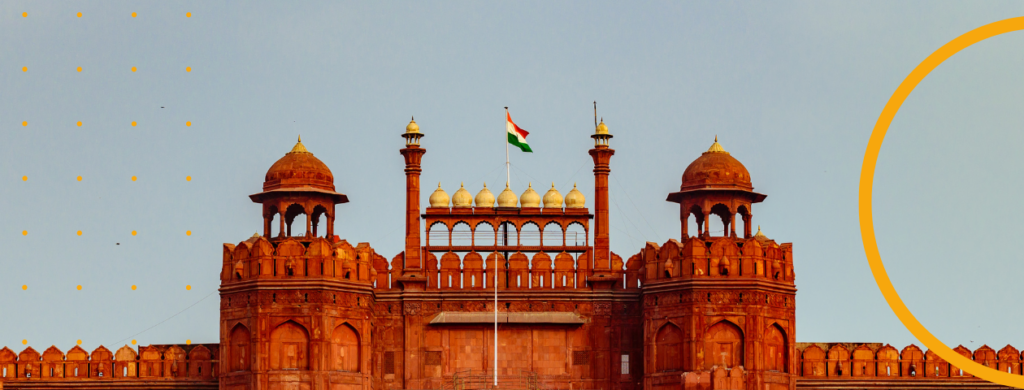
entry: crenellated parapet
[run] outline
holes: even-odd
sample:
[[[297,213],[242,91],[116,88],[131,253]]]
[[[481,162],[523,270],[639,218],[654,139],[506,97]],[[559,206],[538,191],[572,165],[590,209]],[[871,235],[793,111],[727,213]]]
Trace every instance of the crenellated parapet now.
[[[138,352],[127,344],[113,353],[101,345],[90,353],[76,345],[65,353],[53,345],[40,354],[30,346],[16,354],[7,347],[0,349],[0,379],[7,382],[9,388],[17,388],[20,382],[118,381],[122,382],[144,380],[206,382],[217,384],[218,344],[195,344],[191,345],[152,345],[140,347]]]
[[[932,351],[925,351],[913,344],[898,350],[891,345],[878,343],[796,343],[796,348],[800,358],[798,375],[802,378],[839,380],[854,378],[899,378],[922,379],[964,379],[974,377],[959,368],[946,362]],[[973,352],[961,345],[953,350],[983,366],[1021,376],[1021,365],[1024,359],[1020,351],[1009,344],[997,351],[985,344]]]
[[[686,238],[681,242],[671,239],[660,246],[655,243],[648,242],[642,250],[629,259],[643,264],[643,272],[637,275],[637,283],[651,283],[672,280],[682,280],[716,278],[741,279],[755,279],[790,285],[795,285],[792,244],[786,243],[781,245],[761,234],[759,229],[757,236],[745,239],[732,237],[694,237]]]
[[[236,245],[224,244],[223,253],[222,285],[226,286],[238,283],[255,280],[285,280],[299,278],[315,278],[324,280],[375,285],[378,281],[378,271],[385,258],[377,253],[368,243],[361,243],[354,247],[345,240],[339,240],[332,242],[320,237],[304,242],[294,239],[278,240],[272,241],[258,235],[254,236]]]

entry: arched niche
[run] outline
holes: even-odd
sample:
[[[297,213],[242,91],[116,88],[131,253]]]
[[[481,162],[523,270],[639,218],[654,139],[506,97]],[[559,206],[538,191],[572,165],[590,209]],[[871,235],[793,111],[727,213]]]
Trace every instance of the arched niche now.
[[[331,338],[331,366],[333,370],[347,372],[360,372],[360,345],[358,333],[350,324],[345,323],[336,327],[332,333]]]
[[[721,366],[725,368],[731,368],[743,365],[743,334],[739,327],[729,321],[723,320],[709,327],[705,333],[704,340],[705,345],[704,352],[705,353],[704,360],[705,369],[709,370],[714,366]]]
[[[765,366],[767,371],[788,372],[788,356],[787,339],[783,330],[778,324],[773,324],[766,329],[764,340],[765,350]]]
[[[228,357],[228,368],[230,372],[244,371],[248,371],[250,368],[249,362],[251,333],[247,327],[239,322],[232,330],[229,336]]]
[[[495,228],[490,222],[479,222],[474,228],[474,246],[494,246],[496,242]]]
[[[306,370],[309,366],[308,349],[309,351],[309,335],[305,328],[293,321],[287,321],[276,327],[271,333],[270,342],[270,370]]]
[[[682,368],[682,356],[683,334],[679,327],[669,321],[661,327],[656,334],[655,338],[656,368],[656,372],[665,372],[680,371]]]

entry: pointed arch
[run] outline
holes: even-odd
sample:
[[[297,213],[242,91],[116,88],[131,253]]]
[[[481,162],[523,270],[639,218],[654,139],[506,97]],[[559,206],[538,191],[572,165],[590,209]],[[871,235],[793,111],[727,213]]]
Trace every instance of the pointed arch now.
[[[789,360],[788,347],[788,341],[784,331],[777,323],[773,323],[766,331],[764,336],[766,369],[770,371],[784,372],[788,372],[788,364]]]
[[[710,370],[712,366],[721,366],[725,368],[730,368],[744,365],[743,340],[744,340],[743,333],[739,327],[733,323],[727,320],[721,320],[708,328],[704,336],[705,350],[705,369]]]
[[[308,356],[309,346],[309,334],[305,327],[291,320],[289,320],[277,326],[271,333],[270,358],[270,369],[277,370],[287,370],[291,369],[304,370],[309,368],[309,360]]]
[[[682,367],[682,363],[683,333],[680,328],[671,322],[666,322],[656,333],[655,339],[656,369],[657,372],[667,372],[680,371]]]
[[[250,356],[251,334],[249,330],[245,325],[238,322],[230,332],[228,350],[228,368],[230,372],[244,371],[248,371],[250,366],[249,362]]]
[[[336,327],[332,333],[331,338],[331,368],[334,370],[348,372],[360,372],[360,339],[357,331],[353,326],[346,322]]]

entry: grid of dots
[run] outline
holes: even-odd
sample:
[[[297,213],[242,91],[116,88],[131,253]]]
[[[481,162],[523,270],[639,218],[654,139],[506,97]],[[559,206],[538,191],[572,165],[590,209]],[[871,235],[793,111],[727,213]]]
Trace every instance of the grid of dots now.
[[[79,66],[74,69],[79,73],[83,71],[83,67]],[[28,67],[23,65],[21,68],[22,72],[28,72]],[[75,125],[82,128],[83,124],[82,121],[77,121]],[[21,123],[23,127],[28,127],[28,122],[23,120]],[[191,121],[185,121],[185,127],[191,127]],[[21,285],[22,291],[27,291],[28,285]],[[79,18],[83,17],[82,12],[77,12],[75,16]],[[138,16],[137,12],[132,12],[130,17],[134,18]],[[133,72],[137,72],[138,68],[133,66],[129,69]],[[190,73],[192,69],[190,66],[186,66],[185,71]],[[81,291],[83,285],[76,285],[76,290]],[[22,12],[22,17],[28,18],[28,12]],[[83,232],[80,230],[76,231],[77,236],[82,236]],[[130,126],[136,127],[138,122],[132,121]],[[138,340],[132,339],[130,344],[136,345]],[[27,236],[28,230],[23,230],[21,235]],[[82,345],[82,339],[78,339],[75,344]],[[82,182],[82,176],[77,176],[76,181]],[[188,229],[185,236],[191,236],[192,232]],[[21,344],[28,345],[27,339],[23,339]],[[130,285],[133,291],[137,289],[137,285]],[[189,18],[192,16],[190,12],[186,12],[186,17]],[[28,181],[27,176],[22,176],[22,181]],[[132,176],[131,181],[137,181],[137,176]],[[191,181],[191,176],[186,176],[186,181]],[[131,231],[132,236],[137,235],[137,231]],[[186,290],[191,290],[191,285],[186,285]],[[191,340],[187,339],[185,344],[191,344]]]

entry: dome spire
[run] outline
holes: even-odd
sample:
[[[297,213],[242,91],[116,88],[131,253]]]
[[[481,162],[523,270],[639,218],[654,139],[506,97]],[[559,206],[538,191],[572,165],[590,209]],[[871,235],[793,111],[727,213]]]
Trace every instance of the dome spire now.
[[[299,135],[298,138],[297,144],[293,147],[290,153],[309,153],[307,149],[304,146],[301,141],[301,135]]]
[[[724,148],[719,144],[717,139],[717,135],[716,134],[714,143],[711,146],[707,151],[706,153],[724,153],[728,154],[728,152],[724,150]]]

